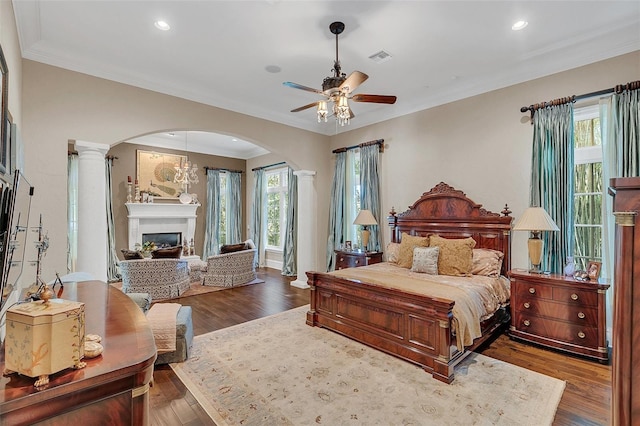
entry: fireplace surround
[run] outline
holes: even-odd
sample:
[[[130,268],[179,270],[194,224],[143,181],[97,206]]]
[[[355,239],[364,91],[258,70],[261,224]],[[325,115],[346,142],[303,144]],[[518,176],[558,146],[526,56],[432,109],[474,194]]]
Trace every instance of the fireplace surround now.
[[[189,242],[194,238],[197,214],[196,211],[200,204],[156,203],[125,203],[128,210],[128,245],[130,250],[134,250],[136,243],[143,244],[143,234],[157,234],[180,233],[182,238]]]

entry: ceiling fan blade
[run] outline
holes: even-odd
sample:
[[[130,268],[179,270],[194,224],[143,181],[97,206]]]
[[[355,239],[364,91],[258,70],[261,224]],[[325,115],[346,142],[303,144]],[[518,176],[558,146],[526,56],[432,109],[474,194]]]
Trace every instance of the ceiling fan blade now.
[[[318,101],[300,107],[295,109],[291,110],[291,112],[297,112],[311,108],[315,106],[317,106],[320,101]]]
[[[283,85],[293,88],[307,91],[320,94],[323,94],[323,92],[317,89],[312,88],[295,83],[291,82],[284,82]]]
[[[340,86],[340,90],[347,93],[351,93],[354,90],[365,81],[368,79],[368,75],[363,73],[359,71],[353,71]]]
[[[387,104],[394,104],[397,98],[396,96],[386,95],[382,95],[360,94],[355,94],[351,99],[356,102],[380,103]]]

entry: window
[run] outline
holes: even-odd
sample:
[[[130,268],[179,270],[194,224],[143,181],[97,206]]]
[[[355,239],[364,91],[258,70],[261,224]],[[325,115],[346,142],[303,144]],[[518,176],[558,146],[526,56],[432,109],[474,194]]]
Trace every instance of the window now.
[[[574,180],[574,209],[575,213],[574,224],[575,235],[574,240],[574,259],[577,269],[586,270],[587,264],[590,260],[602,261],[602,197],[603,192],[602,153],[599,111],[597,105],[578,109],[574,112],[574,137],[575,157]]]
[[[346,176],[345,203],[344,207],[345,211],[343,226],[344,226],[343,233],[345,241],[352,241],[352,247],[361,247],[360,240],[361,235],[358,231],[358,226],[353,223],[360,209],[360,149],[347,150],[346,163]]]
[[[266,245],[267,249],[283,250],[284,241],[284,232],[286,228],[286,218],[288,202],[288,168],[280,168],[266,172],[267,188],[267,232]]]

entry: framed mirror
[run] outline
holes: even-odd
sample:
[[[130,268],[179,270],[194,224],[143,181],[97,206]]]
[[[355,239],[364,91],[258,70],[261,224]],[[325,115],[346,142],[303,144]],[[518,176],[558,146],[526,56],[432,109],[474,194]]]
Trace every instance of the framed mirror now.
[[[10,123],[8,117],[8,68],[1,46],[0,47],[0,174],[10,174],[9,165],[10,153],[8,149],[10,143],[9,139]]]
[[[27,234],[31,200],[34,189],[19,171],[15,171],[13,186],[3,184],[0,195],[0,311],[4,310],[6,302],[14,290],[20,288],[20,282],[25,261],[24,257],[27,240]]]

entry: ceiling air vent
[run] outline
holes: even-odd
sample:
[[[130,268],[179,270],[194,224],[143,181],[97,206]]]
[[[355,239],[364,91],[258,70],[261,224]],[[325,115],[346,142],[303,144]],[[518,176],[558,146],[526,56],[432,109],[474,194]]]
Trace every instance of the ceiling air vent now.
[[[391,59],[392,57],[390,54],[382,50],[368,57],[370,59],[377,63],[382,63],[387,61]]]

